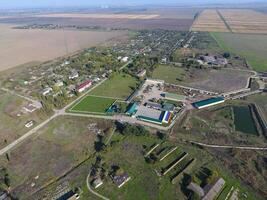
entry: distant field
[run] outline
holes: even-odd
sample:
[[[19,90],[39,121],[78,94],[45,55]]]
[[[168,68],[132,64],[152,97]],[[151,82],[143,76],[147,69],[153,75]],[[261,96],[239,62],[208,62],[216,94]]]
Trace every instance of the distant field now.
[[[200,14],[193,24],[191,29],[194,31],[200,31],[215,32],[229,32],[229,31],[224,22],[220,17],[215,9],[206,9]]]
[[[183,69],[179,67],[175,67],[167,65],[160,65],[153,71],[152,78],[155,79],[159,79],[163,80],[168,83],[177,84],[179,84],[183,78],[184,69],[183,71]]]
[[[107,97],[111,97],[121,99],[125,99],[133,92],[136,87],[138,83],[137,79],[126,74],[118,73],[114,74],[112,74],[110,78],[102,84],[96,88],[91,92],[90,91],[90,95],[94,95]]]
[[[248,33],[267,34],[267,15],[253,10],[245,9],[218,9],[220,10],[212,9],[205,9],[200,15],[194,23],[191,30],[197,31],[220,32],[225,32],[244,33]]]
[[[73,13],[75,14],[69,13],[71,14],[65,13],[52,13],[54,14],[38,15],[36,16],[41,17],[53,17],[57,18],[61,17],[66,18],[94,18],[99,19],[97,18],[112,19],[150,19],[159,17],[159,15],[154,14],[96,14],[85,14]]]
[[[34,61],[44,61],[52,59],[86,48],[102,43],[115,37],[121,36],[127,33],[126,32],[120,31],[109,32],[101,31],[91,31],[51,30],[24,30],[12,29],[10,25],[0,24],[0,45],[1,43],[0,58],[1,62],[0,67],[0,71],[20,65]]]
[[[232,52],[238,55],[244,56],[251,67],[257,71],[266,71],[267,69],[267,35],[249,34],[241,34],[221,33],[212,33],[212,35],[216,40],[220,46],[222,48],[226,51]]]
[[[116,101],[116,99],[110,98],[105,98],[93,96],[87,96],[84,98],[72,107],[70,110],[72,112],[91,113],[89,112],[96,113],[105,113],[108,108]]]
[[[241,9],[220,9],[220,11],[227,23],[231,28],[234,33],[256,33],[263,34],[267,33],[267,15],[253,10]]]

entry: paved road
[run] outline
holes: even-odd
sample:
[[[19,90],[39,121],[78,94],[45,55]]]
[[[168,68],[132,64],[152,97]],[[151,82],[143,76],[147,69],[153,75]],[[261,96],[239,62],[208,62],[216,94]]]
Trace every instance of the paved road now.
[[[236,149],[251,150],[267,150],[267,147],[257,147],[247,146],[243,146],[227,145],[219,145],[207,144],[199,142],[193,141],[187,141],[189,142],[193,144],[194,144],[205,147],[214,148],[219,148],[232,149]]]
[[[92,190],[90,186],[89,180],[91,172],[91,170],[90,170],[87,176],[86,182],[88,190],[93,194],[100,198],[106,200],[110,200],[106,197],[105,197],[102,195]]]

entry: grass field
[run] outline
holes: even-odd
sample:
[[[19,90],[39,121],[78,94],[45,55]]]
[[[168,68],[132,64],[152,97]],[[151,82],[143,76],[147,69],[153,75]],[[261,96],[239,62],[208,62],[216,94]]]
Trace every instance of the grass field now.
[[[102,154],[103,160],[107,166],[117,165],[130,175],[131,180],[119,189],[108,177],[105,181],[103,185],[96,191],[113,200],[118,200],[122,199],[125,200],[142,199],[146,200],[151,199],[177,199],[178,196],[180,200],[187,199],[181,188],[182,176],[178,182],[173,185],[170,181],[170,177],[175,174],[184,161],[179,164],[166,175],[162,177],[158,177],[155,172],[155,169],[159,170],[162,168],[167,166],[183,152],[187,152],[189,157],[184,160],[187,161],[191,158],[196,158],[196,162],[188,173],[192,175],[200,170],[201,167],[207,167],[218,172],[226,181],[227,185],[238,187],[242,193],[248,191],[224,169],[222,167],[218,167],[216,161],[206,152],[190,146],[178,145],[178,150],[162,161],[158,161],[154,164],[149,164],[145,162],[143,151],[144,153],[144,144],[149,149],[153,144],[161,142],[154,137],[130,136],[124,138],[118,143],[112,146],[112,150]],[[173,146],[175,143],[168,142],[159,147],[153,152],[158,152],[165,146]],[[227,193],[222,195],[221,199],[225,199]],[[249,194],[247,199],[253,199]],[[114,137],[115,141],[117,140],[115,135]]]
[[[94,143],[96,140],[97,136],[96,132],[100,129],[105,137],[104,131],[113,126],[113,122],[109,120],[97,120],[79,117],[74,117],[64,116],[52,120],[46,127],[39,130],[36,135],[38,137],[33,137],[13,150],[10,154],[10,162],[6,161],[5,157],[2,157],[0,161],[1,165],[6,167],[11,179],[11,183],[12,193],[21,198],[19,199],[30,199],[24,197],[31,194],[45,184],[55,180],[59,176],[60,176],[85,159],[94,152]],[[94,123],[93,129],[87,128]],[[31,183],[35,183],[35,187],[31,187]],[[34,178],[39,175],[39,178]]]
[[[80,101],[79,101],[69,110],[70,112],[93,113],[102,113],[104,114],[109,107],[116,101],[116,99],[110,98],[106,98],[94,96],[87,96]]]
[[[138,83],[138,80],[135,78],[131,76],[121,73],[114,73],[116,74],[112,74],[110,78],[98,87],[96,88],[91,92],[90,91],[90,95],[94,95],[107,97],[111,97],[119,99],[126,99],[135,89]]]
[[[179,84],[183,79],[184,70],[183,69],[179,67],[175,67],[167,65],[160,65],[153,71],[152,78],[156,79],[160,79],[166,81],[164,82],[175,84]]]
[[[249,65],[251,65],[254,70],[259,71],[266,71],[267,69],[267,35],[247,34],[242,34],[220,33],[211,33],[211,34],[216,40],[220,46],[225,51],[227,51],[235,53],[235,54],[243,56],[247,61]]]
[[[0,24],[0,42],[1,46],[0,57],[1,62],[0,71],[3,70],[20,65],[34,61],[45,61],[69,54],[85,48],[91,47],[106,41],[112,38],[124,35],[127,32],[119,31],[110,32],[104,31],[84,31],[62,30],[26,30],[12,29],[11,25]]]
[[[35,125],[48,117],[38,111],[36,111],[32,113],[22,114],[21,113],[21,110],[23,106],[27,105],[28,102],[23,99],[13,95],[11,95],[5,92],[0,91],[0,148],[2,148],[16,139],[21,136],[25,133],[30,130],[24,126],[27,121],[33,120],[35,121]],[[21,114],[19,117],[17,114]]]

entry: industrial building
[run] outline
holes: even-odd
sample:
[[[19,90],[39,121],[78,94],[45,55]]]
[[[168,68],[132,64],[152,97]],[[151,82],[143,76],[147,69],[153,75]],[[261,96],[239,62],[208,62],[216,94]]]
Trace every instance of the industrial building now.
[[[219,104],[225,102],[225,99],[222,97],[215,97],[211,98],[203,100],[193,103],[193,106],[199,109],[205,108],[208,107]]]

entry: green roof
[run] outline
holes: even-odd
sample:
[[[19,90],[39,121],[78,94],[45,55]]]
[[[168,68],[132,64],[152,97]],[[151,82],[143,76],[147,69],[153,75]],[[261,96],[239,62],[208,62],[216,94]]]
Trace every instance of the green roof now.
[[[216,103],[222,101],[224,101],[224,98],[222,97],[213,97],[215,98],[211,98],[200,101],[193,103],[193,106],[198,107],[196,108],[201,107],[211,104]]]
[[[149,117],[143,116],[138,116],[138,119],[149,122],[160,124],[162,124],[162,120]]]
[[[174,93],[165,93],[165,97],[166,99],[170,99],[178,101],[182,101],[185,100],[186,97],[183,95],[176,94]]]

